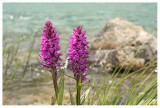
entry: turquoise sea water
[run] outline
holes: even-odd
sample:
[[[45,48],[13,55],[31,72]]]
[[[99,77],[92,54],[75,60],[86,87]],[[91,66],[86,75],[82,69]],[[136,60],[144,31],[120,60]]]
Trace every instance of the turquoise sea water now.
[[[3,3],[3,37],[6,39],[11,39],[13,40],[20,37],[21,37],[24,33],[28,39],[31,36],[25,34],[31,34],[37,31],[41,31],[45,22],[48,20],[52,21],[58,31],[59,31],[60,37],[64,42],[69,39],[73,30],[72,29],[79,25],[82,25],[85,30],[86,28],[88,39],[90,40],[102,29],[108,20],[113,19],[117,17],[119,17],[129,21],[137,25],[143,26],[145,30],[151,33],[152,32],[157,28],[157,4],[155,3]]]

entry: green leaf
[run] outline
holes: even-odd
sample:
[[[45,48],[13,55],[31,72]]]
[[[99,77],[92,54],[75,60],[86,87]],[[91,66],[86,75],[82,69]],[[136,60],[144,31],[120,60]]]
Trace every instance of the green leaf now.
[[[62,105],[63,98],[64,88],[64,77],[62,77],[59,85],[59,89],[58,100],[58,105]]]
[[[75,103],[70,90],[69,89],[70,97],[71,105],[75,105]]]
[[[81,99],[81,105],[83,105],[85,101],[85,100],[87,97],[91,89],[91,87],[89,87],[81,97],[80,101]]]
[[[82,87],[81,86],[81,77],[80,77],[78,82],[78,86]]]
[[[144,89],[143,93],[144,92],[141,96],[141,93],[138,97],[137,95],[137,99],[135,100],[137,100],[134,104],[134,105],[138,105],[142,100],[142,98],[143,100],[145,96],[151,91],[153,90],[151,89],[153,89],[156,84],[157,86],[157,82],[155,82],[151,85],[148,85],[150,86],[145,89]],[[155,91],[154,90],[154,92],[155,92]]]
[[[151,103],[157,96],[157,89],[155,89],[152,93],[146,100],[142,105],[150,105],[151,104],[152,105],[156,103],[157,102]]]

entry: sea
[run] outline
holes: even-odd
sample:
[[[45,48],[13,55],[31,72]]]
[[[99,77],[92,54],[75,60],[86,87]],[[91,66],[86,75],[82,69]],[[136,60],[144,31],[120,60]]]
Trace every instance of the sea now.
[[[86,34],[88,41],[91,41],[94,37],[97,34],[102,30],[106,23],[110,20],[118,17],[131,22],[136,25],[142,26],[147,32],[152,33],[154,32],[154,35],[157,36],[157,33],[155,32],[157,28],[157,4],[155,3],[3,3],[3,47],[4,45],[13,43],[21,39],[30,39],[35,35],[33,34],[38,33],[36,44],[37,52],[39,51],[41,35],[43,27],[46,21],[51,21],[58,31],[61,40],[60,42],[61,46],[65,46],[68,45],[70,39],[68,38],[73,35],[72,34],[73,30],[77,26],[81,25],[83,26],[83,30],[87,30]],[[28,44],[27,42],[27,44],[21,49],[27,48]]]

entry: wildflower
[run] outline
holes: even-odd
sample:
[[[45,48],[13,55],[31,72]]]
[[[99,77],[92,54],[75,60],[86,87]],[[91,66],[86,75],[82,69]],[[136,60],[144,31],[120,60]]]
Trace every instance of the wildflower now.
[[[69,49],[68,60],[70,67],[71,70],[73,71],[75,79],[78,79],[76,78],[81,76],[81,82],[84,82],[86,79],[87,78],[83,75],[88,72],[87,69],[88,61],[87,59],[89,58],[88,54],[89,56],[89,51],[87,49],[89,48],[88,45],[89,42],[87,42],[87,37],[85,37],[86,31],[86,30],[82,32],[82,26],[78,26],[78,27],[75,28],[77,29],[73,29],[73,36],[69,38],[72,40],[70,40]]]
[[[60,50],[59,42],[60,38],[59,39],[58,31],[55,31],[55,27],[52,27],[52,25],[51,21],[47,21],[45,24],[41,38],[42,39],[41,41],[41,45],[42,45],[40,49],[41,51],[41,61],[44,61],[44,64],[42,65],[43,67],[49,69],[47,70],[52,71],[52,69],[57,70],[56,68],[60,66],[62,65],[58,62],[63,60],[59,57],[63,55],[62,54],[57,52]],[[56,72],[56,73],[57,74],[59,71]]]
[[[57,52],[60,51],[59,41],[60,39],[58,33],[57,35],[58,31],[55,31],[55,27],[52,27],[52,23],[49,21],[48,20],[45,24],[41,38],[42,39],[41,42],[42,47],[40,48],[41,52],[41,61],[44,61],[43,67],[48,69],[52,74],[52,78],[55,92],[56,96],[56,97],[58,104],[61,104],[58,98],[59,91],[58,90],[57,80],[56,76],[60,70],[56,68],[61,66],[62,65],[58,62],[63,60],[59,57],[63,55],[62,54]]]

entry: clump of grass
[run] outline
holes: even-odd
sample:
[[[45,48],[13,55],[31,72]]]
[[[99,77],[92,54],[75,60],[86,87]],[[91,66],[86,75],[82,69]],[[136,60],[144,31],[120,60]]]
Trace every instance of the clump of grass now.
[[[7,87],[11,81],[13,81],[16,76],[16,74],[19,68],[21,68],[20,65],[21,63],[18,57],[18,54],[20,50],[20,47],[21,43],[26,41],[27,40],[29,39],[21,39],[19,40],[18,40],[7,46],[7,45],[4,46],[3,53],[3,68],[4,66],[3,71],[4,69],[3,76],[3,90],[6,90]],[[11,71],[8,70],[10,69]]]
[[[88,85],[92,87],[88,97],[88,102],[86,102],[86,104],[91,105],[95,104],[102,105],[140,105],[138,104],[144,105],[148,105],[152,104],[151,102],[156,99],[157,95],[157,77],[158,76],[154,75],[155,71],[157,68],[155,65],[157,59],[155,58],[147,64],[141,69],[138,70],[131,73],[128,73],[124,75],[121,75],[121,77],[118,81],[117,78],[117,77],[119,69],[115,69],[115,71],[114,71],[109,79],[104,79],[104,82],[100,85],[98,85],[98,82],[96,82],[95,78],[92,77],[91,81],[92,80],[94,83],[93,87],[91,83]],[[127,86],[130,88],[125,88],[124,86],[124,82],[127,81],[128,81]],[[148,71],[148,70],[152,68],[152,71],[148,74]],[[134,80],[134,82],[132,78],[137,78]],[[149,75],[145,76],[145,74],[147,74]],[[113,81],[111,82],[108,81]]]
[[[5,53],[3,56],[3,60],[5,61],[5,65],[3,62],[3,66],[6,68],[4,68],[3,81],[3,90],[5,90],[9,84],[14,78],[16,73],[18,70],[20,64],[20,60],[18,60],[16,55],[17,55],[19,48],[19,47],[18,45],[16,49],[16,46],[13,46],[11,50],[10,47]],[[15,66],[12,70],[14,70],[9,73],[8,72],[9,69],[12,68],[12,65],[16,65]]]
[[[157,69],[157,63],[156,65],[157,59],[158,58],[154,58],[147,63],[140,69],[133,72],[130,72],[135,64],[130,64],[126,67],[124,71],[123,70],[122,67],[116,66],[116,67],[110,78],[104,80],[102,84],[99,84],[99,81],[101,78],[101,74],[103,70],[103,67],[101,71],[100,70],[100,75],[99,80],[97,80],[92,76],[91,81],[89,84],[89,88],[91,86],[92,88],[90,94],[89,92],[88,101],[86,104],[91,105],[95,104],[102,105],[149,105],[153,104],[152,105],[157,103],[156,96],[157,98],[157,75],[154,74],[156,69]],[[141,52],[142,49],[146,42],[144,42],[142,46],[136,52],[134,57],[138,56]],[[119,76],[122,71],[124,72],[122,74],[120,78],[116,78]],[[126,88],[124,87],[125,83],[126,81],[127,83]],[[107,78],[108,73],[107,71],[105,77]],[[94,82],[94,84],[92,87],[92,82]],[[153,100],[155,100],[154,104],[153,101]],[[145,75],[148,74],[147,76]]]
[[[19,67],[20,63],[20,61],[17,61],[17,63],[15,69],[10,73],[11,74],[7,76],[7,77],[3,82],[3,90],[5,90],[11,81],[13,81],[16,73]]]
[[[7,57],[5,62],[6,62],[5,70],[4,74],[7,75],[8,70],[11,66],[14,60],[15,60],[15,56],[18,52],[19,46],[15,49],[14,46],[12,49],[8,49],[7,52],[7,56],[6,54]]]

